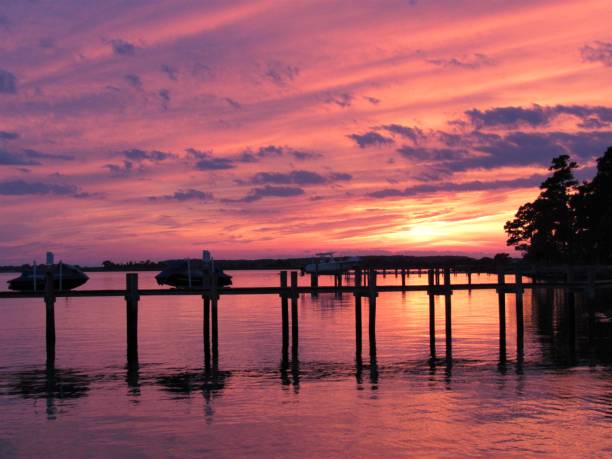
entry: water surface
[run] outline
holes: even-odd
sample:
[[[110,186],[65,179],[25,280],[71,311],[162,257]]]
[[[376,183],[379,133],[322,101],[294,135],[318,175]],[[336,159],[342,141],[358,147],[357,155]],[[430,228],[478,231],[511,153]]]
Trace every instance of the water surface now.
[[[204,374],[201,297],[142,297],[139,306],[139,366],[135,371],[126,365],[125,302],[120,298],[58,298],[56,305],[57,340],[55,365],[46,364],[43,302],[39,299],[0,300],[0,457],[72,457],[299,456],[443,456],[503,454],[517,457],[539,453],[556,456],[603,456],[612,454],[612,300],[604,291],[592,302],[577,294],[574,333],[562,291],[552,290],[524,293],[524,356],[517,359],[515,295],[506,295],[507,360],[500,362],[497,294],[491,290],[453,293],[453,364],[444,361],[444,297],[436,299],[437,360],[430,360],[427,294],[420,292],[380,294],[377,302],[376,359],[369,354],[367,300],[363,301],[363,361],[356,361],[354,298],[350,295],[303,295],[299,301],[299,360],[281,366],[281,300],[275,296],[224,296],[219,302],[219,363],[215,374]],[[238,271],[233,273],[235,286],[278,285],[278,271]],[[125,273],[91,273],[91,281],[81,289],[124,288]],[[155,288],[154,273],[140,273],[141,288]],[[378,284],[401,283],[391,273]],[[473,282],[494,282],[493,277],[474,275]],[[426,283],[426,276],[410,276],[409,283]],[[1,274],[1,285],[13,275]],[[459,275],[452,282],[466,282]]]

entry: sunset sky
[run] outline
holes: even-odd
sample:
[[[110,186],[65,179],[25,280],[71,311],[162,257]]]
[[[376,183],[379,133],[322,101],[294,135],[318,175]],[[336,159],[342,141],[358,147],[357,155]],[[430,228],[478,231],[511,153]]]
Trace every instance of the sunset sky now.
[[[256,0],[241,1],[125,0],[2,0],[0,10],[0,264],[32,262],[50,248],[66,261],[86,263],[195,256],[207,248],[218,258],[305,256],[327,249],[343,254],[388,253],[422,254],[447,253],[483,256],[506,250],[503,226],[521,204],[535,197],[552,156],[569,152],[583,167],[577,175],[588,179],[595,161],[612,143],[612,4],[610,0],[549,1],[505,0]]]

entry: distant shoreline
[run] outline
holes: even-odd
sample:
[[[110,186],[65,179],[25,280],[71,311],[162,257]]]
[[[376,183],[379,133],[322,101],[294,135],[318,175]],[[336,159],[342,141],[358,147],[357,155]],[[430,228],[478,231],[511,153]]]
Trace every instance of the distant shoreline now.
[[[380,269],[396,269],[409,268],[413,269],[437,267],[465,268],[480,269],[484,271],[494,269],[498,266],[520,261],[516,259],[512,259],[507,256],[486,257],[478,259],[465,256],[407,256],[395,255],[377,256],[361,256],[360,258],[364,267]],[[228,270],[261,270],[300,269],[313,261],[314,257],[306,258],[270,259],[238,260],[214,260],[221,269]],[[83,271],[90,272],[156,271],[161,271],[169,260],[155,262],[147,260],[138,262],[117,263],[106,261],[102,266],[79,266]],[[20,266],[13,265],[5,266],[0,266],[0,272],[20,272],[29,265],[25,264]]]

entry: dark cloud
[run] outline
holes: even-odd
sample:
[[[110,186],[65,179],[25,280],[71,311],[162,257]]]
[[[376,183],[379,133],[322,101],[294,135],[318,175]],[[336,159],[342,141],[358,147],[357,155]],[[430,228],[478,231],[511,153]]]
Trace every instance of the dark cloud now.
[[[195,169],[206,171],[209,170],[224,170],[231,169],[236,167],[234,160],[230,159],[230,158],[214,157],[211,152],[204,152],[191,148],[186,150],[188,155],[195,160]]]
[[[138,149],[132,149],[121,152],[121,154],[129,160],[138,162],[143,161],[161,162],[170,159],[177,157],[173,154],[155,150],[151,151],[147,151]]]
[[[303,189],[298,187],[273,186],[267,185],[264,187],[252,188],[247,195],[239,200],[237,202],[255,202],[267,197],[294,197],[302,195],[305,193]]]
[[[0,68],[0,94],[13,94],[17,93],[17,80],[16,76],[12,73],[6,70]]]
[[[323,155],[319,153],[310,152],[295,150],[291,150],[290,153],[296,160],[301,161],[313,160],[318,159],[323,157]]]
[[[558,116],[565,115],[574,116],[582,121],[579,126],[584,127],[588,125],[595,126],[605,126],[612,122],[612,108],[601,106],[566,105],[546,106],[536,105],[529,107],[497,107],[483,111],[476,109],[469,110],[465,112],[470,124],[477,128],[516,128],[521,126],[542,127],[549,125]]]
[[[299,68],[297,67],[285,64],[279,61],[272,61],[268,63],[264,76],[269,79],[273,82],[278,85],[285,85],[291,82],[298,76],[299,72]]]
[[[167,89],[163,88],[158,91],[158,94],[160,98],[162,104],[162,108],[163,110],[167,110],[171,99],[170,91]]]
[[[400,155],[407,159],[421,161],[456,161],[467,158],[470,156],[468,152],[462,149],[440,148],[430,148],[420,147],[403,146],[397,149],[397,151]]]
[[[383,125],[382,128],[393,134],[395,134],[411,140],[416,144],[421,140],[425,138],[422,130],[416,127],[409,127],[398,124],[389,124],[387,125]]]
[[[110,173],[114,177],[126,177],[132,174],[133,172],[142,170],[142,168],[136,169],[132,161],[124,160],[122,164],[116,165],[118,164],[107,164],[104,166]]]
[[[23,166],[27,166],[40,165],[41,163],[30,158],[28,158],[21,154],[16,154],[9,152],[5,150],[0,150],[0,165]]]
[[[373,192],[366,195],[373,198],[412,197],[414,196],[432,194],[440,192],[464,192],[493,190],[509,188],[536,187],[545,179],[545,176],[536,174],[528,177],[509,180],[481,181],[473,181],[460,183],[444,182],[437,184],[426,184],[409,187],[403,190],[397,189],[386,189]]]
[[[349,181],[353,178],[351,174],[345,173],[335,172],[328,175],[330,181]]]
[[[364,96],[363,98],[367,101],[373,105],[377,105],[382,101],[379,99],[374,97],[368,96]]]
[[[0,195],[20,196],[21,195],[47,195],[70,196],[84,197],[87,195],[79,192],[77,187],[73,185],[57,184],[52,184],[40,182],[28,182],[21,180],[10,180],[0,182]]]
[[[426,61],[431,64],[445,68],[451,67],[474,70],[482,67],[495,65],[496,63],[492,58],[480,53],[476,53],[472,55],[460,58],[438,59],[427,59]]]
[[[562,154],[567,154],[582,160],[587,160],[599,155],[612,143],[612,131],[577,132],[573,133],[555,132],[531,132],[513,131],[502,136],[475,131],[461,136],[449,135],[444,137],[443,133],[436,133],[437,138],[447,140],[449,148],[435,148],[403,146],[397,150],[401,156],[416,163],[422,162],[431,163],[428,167],[433,167],[437,175],[479,168],[489,169],[505,166],[548,165],[552,157]]]
[[[271,145],[267,145],[269,146],[260,147],[256,153],[258,157],[262,158],[280,156],[284,154],[284,148],[279,146]]]
[[[13,140],[18,138],[19,136],[17,133],[13,132],[4,131],[0,131],[0,140]]]
[[[241,109],[242,107],[242,105],[237,101],[231,98],[227,97],[224,99],[232,108],[237,109]]]
[[[124,79],[133,87],[138,89],[142,88],[142,83],[141,79],[138,75],[134,74],[128,74],[124,76]]]
[[[177,81],[178,79],[178,70],[171,66],[167,64],[163,64],[162,66],[161,64],[161,71],[166,74],[169,79],[173,81]]]
[[[181,202],[192,201],[196,201],[207,202],[213,200],[213,194],[208,192],[204,192],[199,190],[193,189],[181,189],[170,195],[166,195],[159,197],[152,197],[148,199],[153,200],[172,200]]]
[[[350,93],[341,93],[336,95],[332,94],[327,95],[324,100],[326,104],[333,104],[338,106],[344,108],[351,106],[354,99],[354,96]]]
[[[66,161],[71,161],[75,159],[74,155],[45,153],[30,149],[26,149],[24,152],[24,156],[34,159],[44,159]]]
[[[327,181],[325,177],[315,172],[300,170],[296,170],[289,173],[265,172],[261,172],[254,175],[249,181],[249,183],[256,184],[268,184],[279,185],[283,184],[310,185],[323,184]]]
[[[594,43],[583,46],[580,50],[583,60],[590,62],[599,62],[607,66],[612,66],[612,43],[605,42],[599,41],[594,42]]]
[[[388,145],[394,143],[393,139],[386,137],[374,131],[370,131],[363,134],[351,134],[346,136],[356,142],[360,148],[364,148],[372,146],[381,146]]]
[[[5,150],[0,150],[0,165],[22,165],[33,166],[42,164],[40,160],[65,161],[74,160],[74,156],[70,155],[45,153],[29,149],[25,149],[22,153],[12,153]]]
[[[112,50],[115,55],[126,56],[132,56],[136,53],[136,49],[137,49],[135,45],[127,41],[120,39],[112,39],[110,43]]]
[[[246,163],[254,163],[267,158],[278,158],[287,155],[291,155],[295,159],[299,161],[315,160],[324,156],[318,153],[293,149],[293,148],[274,145],[261,146],[257,150],[248,149],[240,153],[235,157],[235,161]]]

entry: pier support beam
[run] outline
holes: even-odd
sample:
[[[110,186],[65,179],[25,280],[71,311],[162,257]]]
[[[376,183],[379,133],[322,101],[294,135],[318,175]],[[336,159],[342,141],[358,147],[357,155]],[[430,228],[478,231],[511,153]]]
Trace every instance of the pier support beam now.
[[[450,268],[444,268],[444,287],[445,305],[446,351],[446,356],[447,364],[450,365],[452,364],[452,321],[451,298],[452,294],[450,272]]]
[[[498,284],[497,288],[498,298],[499,327],[499,359],[502,364],[506,362],[506,318],[505,289],[505,276],[503,271],[498,271]]]
[[[376,277],[377,273],[376,270],[372,270],[369,274],[368,286],[369,304],[369,333],[370,355],[371,363],[376,361],[376,300],[378,295],[377,290],[377,281]]]
[[[298,311],[298,281],[297,272],[293,271],[291,273],[291,310],[292,332],[292,359],[293,363],[298,362],[299,334]]]
[[[126,273],[126,293],[125,297],[126,301],[126,313],[127,335],[127,351],[128,367],[137,364],[138,358],[138,304],[139,300],[138,285],[138,273]]]
[[[45,302],[46,332],[46,347],[47,363],[53,364],[55,360],[55,345],[56,341],[55,324],[55,313],[54,309],[56,300],[54,288],[54,281],[52,271],[47,271],[45,277],[45,294],[44,298]]]
[[[362,357],[362,309],[361,292],[356,289],[355,294],[355,333],[356,355],[356,360],[359,366],[361,365]],[[360,289],[362,285],[362,274],[360,270],[355,270],[355,288]]]
[[[406,286],[406,269],[402,269],[401,272],[401,281],[402,289],[405,290]]]
[[[428,272],[428,287],[429,309],[429,325],[430,347],[430,351],[431,359],[434,360],[436,359],[436,343],[435,320],[435,305],[434,282],[434,273],[431,268]]]
[[[516,296],[516,316],[517,338],[517,361],[522,362],[524,355],[524,322],[523,299],[522,275],[519,269],[517,269],[515,274]]]
[[[211,369],[211,356],[210,333],[210,309],[211,311],[210,303],[210,299],[208,295],[203,295],[203,331],[204,351],[204,355],[205,367],[207,371]]]
[[[287,368],[288,362],[289,327],[288,322],[289,324],[287,289],[287,272],[282,270],[280,274],[281,294],[281,307],[282,329],[282,359],[283,367]]]
[[[217,286],[217,277],[214,271],[214,265],[211,261],[211,279],[210,283],[211,291],[211,329],[212,351],[212,356],[213,370],[217,370],[218,366],[219,355],[218,346],[218,302],[219,298]]]

